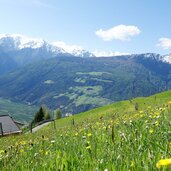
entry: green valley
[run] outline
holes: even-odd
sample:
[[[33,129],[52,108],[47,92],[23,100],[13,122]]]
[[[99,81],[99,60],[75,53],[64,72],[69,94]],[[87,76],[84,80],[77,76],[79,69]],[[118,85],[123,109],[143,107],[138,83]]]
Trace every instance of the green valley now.
[[[33,64],[28,65],[17,70],[0,76],[0,96],[4,98],[11,99],[12,101],[39,106],[44,105],[48,106],[52,110],[59,108],[65,113],[69,112],[74,114],[89,110],[98,107],[113,103],[114,102],[134,98],[140,96],[148,96],[171,88],[171,65],[152,58],[153,54],[151,54],[151,58],[147,58],[145,53],[140,55],[103,58],[93,58],[64,57],[58,57],[46,60],[39,61]]]
[[[4,115],[9,114],[11,116],[16,120],[20,121],[24,123],[27,122],[32,121],[33,117],[38,109],[39,108],[35,106],[31,106],[19,103],[13,102],[9,100],[0,98],[0,115]]]

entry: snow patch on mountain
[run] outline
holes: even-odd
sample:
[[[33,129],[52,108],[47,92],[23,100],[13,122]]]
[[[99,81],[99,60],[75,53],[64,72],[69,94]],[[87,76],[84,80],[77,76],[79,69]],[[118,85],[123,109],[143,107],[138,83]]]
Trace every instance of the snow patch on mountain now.
[[[97,57],[111,57],[118,56],[131,55],[128,53],[123,53],[119,52],[107,51],[109,52],[96,50],[92,53]]]
[[[162,57],[162,61],[167,63],[171,64],[171,54],[167,55],[166,55]]]

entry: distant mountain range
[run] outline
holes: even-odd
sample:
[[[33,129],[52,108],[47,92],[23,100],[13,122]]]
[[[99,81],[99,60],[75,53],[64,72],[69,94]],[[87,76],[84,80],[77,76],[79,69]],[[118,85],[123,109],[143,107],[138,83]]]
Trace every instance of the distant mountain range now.
[[[83,49],[78,49],[76,48],[69,51],[58,46],[54,43],[47,43],[45,40],[41,39],[30,38],[19,34],[0,34],[0,74],[3,73],[7,73],[5,72],[11,71],[24,65],[30,64],[43,59],[47,59],[56,57],[60,56],[67,57],[75,56],[84,58],[95,57],[97,57],[92,53]],[[150,54],[144,54],[144,57],[151,57],[164,62],[171,63],[171,55],[160,56],[159,54],[152,54],[148,53]],[[137,56],[135,55],[128,55],[131,57]]]
[[[14,102],[37,106],[44,104],[52,109],[61,108],[63,112],[67,112],[78,113],[93,108],[112,103],[113,102],[140,96],[146,96],[166,90],[171,89],[171,55],[166,55],[162,56],[158,54],[151,53],[127,55],[111,57],[104,57],[98,58],[93,54],[85,50],[76,49],[69,53],[66,50],[49,43],[41,39],[33,39],[18,35],[0,35],[0,97],[4,99],[9,99]]]
[[[60,47],[56,47],[55,43],[50,44],[45,41],[46,40],[40,39],[35,39],[27,37],[22,35],[16,34],[1,34],[0,37],[0,73],[4,73],[8,71],[12,71],[14,69],[24,65],[38,61],[43,59],[47,59],[59,56],[75,56],[84,58],[87,57],[93,57],[95,56],[91,53],[85,50],[81,49],[73,49],[70,53]]]

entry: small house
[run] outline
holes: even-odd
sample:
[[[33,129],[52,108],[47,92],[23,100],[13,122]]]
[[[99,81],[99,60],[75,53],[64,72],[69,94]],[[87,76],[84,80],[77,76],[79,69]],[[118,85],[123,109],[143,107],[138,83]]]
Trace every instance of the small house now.
[[[7,115],[0,115],[0,135],[4,136],[3,135],[18,134],[22,132],[19,127],[15,122],[11,116]]]

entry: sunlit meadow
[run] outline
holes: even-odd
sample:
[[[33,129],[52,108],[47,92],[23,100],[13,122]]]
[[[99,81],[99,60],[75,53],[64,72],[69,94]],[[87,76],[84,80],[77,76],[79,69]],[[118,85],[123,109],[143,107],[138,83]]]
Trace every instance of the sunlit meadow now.
[[[170,91],[147,98],[139,98],[128,101],[124,101],[100,108],[92,110],[88,112],[77,115],[56,121],[56,130],[53,123],[32,134],[26,134],[15,136],[4,137],[0,139],[0,170],[14,170],[19,171],[36,170],[34,171],[43,170],[56,170],[61,171],[66,170],[105,171],[156,171],[154,170],[171,171],[171,91]],[[138,111],[135,107],[135,103],[138,103]]]

